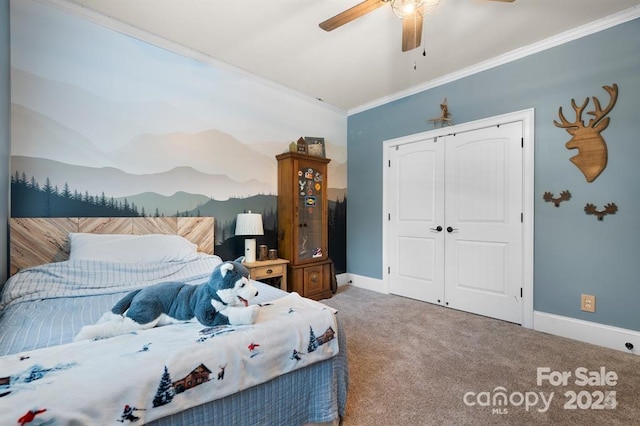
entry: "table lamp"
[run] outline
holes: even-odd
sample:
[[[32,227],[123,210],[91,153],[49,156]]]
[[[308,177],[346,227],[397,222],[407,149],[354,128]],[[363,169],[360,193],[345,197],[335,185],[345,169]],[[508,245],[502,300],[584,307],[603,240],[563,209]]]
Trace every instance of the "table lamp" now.
[[[235,234],[237,236],[255,236],[264,234],[261,214],[251,213],[250,210],[246,213],[238,214],[236,223]],[[245,238],[245,249],[244,254],[245,258],[245,262],[256,262],[256,238]]]

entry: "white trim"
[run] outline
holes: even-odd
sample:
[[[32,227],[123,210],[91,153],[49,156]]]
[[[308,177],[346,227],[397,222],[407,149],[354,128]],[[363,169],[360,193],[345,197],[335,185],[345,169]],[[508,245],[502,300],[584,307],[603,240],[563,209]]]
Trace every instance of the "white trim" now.
[[[537,311],[533,311],[533,327],[536,331],[613,349],[631,354],[640,355],[640,332],[557,315]],[[356,287],[389,295],[384,281],[349,273],[339,274],[339,285],[352,285]],[[625,345],[628,341],[634,346],[632,350],[627,349]]]
[[[344,285],[348,284],[361,288],[385,294],[389,294],[385,288],[385,284],[382,280],[350,273],[341,274],[344,278],[343,284],[338,285]]]
[[[538,311],[534,311],[534,330],[554,335],[568,338],[633,354],[640,355],[640,332],[567,317]],[[631,343],[635,346],[632,350],[628,350],[625,346],[627,342]]]
[[[347,115],[352,115],[407,97],[460,79],[522,58],[572,41],[632,20],[640,17],[640,6],[637,5],[609,16],[575,28],[524,47],[519,48],[435,79],[412,87],[389,96],[383,97],[348,110]]]
[[[527,56],[586,36],[629,21],[640,17],[640,6],[637,5],[612,15],[564,32],[527,46],[522,47],[449,74],[396,93],[345,111],[348,116],[463,78],[476,73],[508,63]],[[146,42],[175,53],[201,62],[228,69],[261,82],[270,87],[288,92],[309,101],[323,105],[336,112],[345,113],[344,110],[335,106],[281,84],[269,80],[193,49],[189,48],[147,31],[92,10],[82,5],[66,0],[34,0],[41,3],[51,5],[102,26]]]
[[[534,131],[535,110],[533,108],[519,111],[428,131],[384,141],[383,146],[383,173],[382,220],[383,224],[382,235],[382,293],[389,293],[388,274],[385,272],[389,266],[387,253],[388,239],[388,222],[386,218],[387,195],[385,189],[389,178],[388,171],[389,151],[391,147],[426,139],[431,139],[453,133],[459,133],[518,121],[522,122],[524,143],[523,150],[523,267],[523,304],[522,327],[529,328],[534,328],[534,308],[533,304],[534,292],[533,266],[534,260]]]
[[[350,284],[350,278],[351,280],[350,274],[346,273],[342,273],[340,274],[336,274],[336,278],[338,286],[347,285],[345,284]]]
[[[260,82],[272,88],[282,90],[306,100],[322,105],[336,112],[345,113],[349,116],[432,88],[440,86],[485,70],[493,68],[609,28],[640,17],[640,6],[637,5],[609,16],[575,28],[524,47],[519,48],[435,79],[385,97],[364,104],[346,111],[333,105],[283,85],[259,76],[253,73],[167,39],[160,36],[92,10],[82,5],[74,3],[70,0],[35,0],[35,1],[53,6],[104,27],[186,57],[236,72]]]
[[[534,328],[534,323],[534,235],[534,200],[535,196],[534,187],[534,150],[535,140],[534,133],[535,113],[534,109],[522,111],[523,116],[523,189],[523,257],[524,261],[523,266],[523,326],[527,328]]]
[[[534,330],[540,332],[609,348],[631,354],[640,355],[640,332],[591,322],[537,311],[533,311]],[[386,284],[381,280],[349,273],[341,274],[340,285],[349,284],[361,288],[385,294],[390,294],[385,290]],[[627,342],[632,343],[634,347],[631,351],[624,346]]]
[[[34,0],[40,3],[55,7],[98,25],[117,32],[126,36],[134,38],[171,52],[196,61],[237,73],[246,78],[251,79],[270,88],[286,92],[299,98],[324,107],[338,113],[345,114],[345,110],[271,80],[267,79],[196,50],[182,45],[145,30],[90,9],[82,5],[66,0]]]

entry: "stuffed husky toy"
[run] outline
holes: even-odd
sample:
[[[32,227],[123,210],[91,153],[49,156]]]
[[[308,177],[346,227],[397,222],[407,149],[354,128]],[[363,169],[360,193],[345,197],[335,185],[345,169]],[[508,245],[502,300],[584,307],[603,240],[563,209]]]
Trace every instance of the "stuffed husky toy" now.
[[[249,280],[249,270],[236,260],[217,265],[207,282],[199,285],[191,285],[180,282],[168,282],[160,283],[131,292],[116,303],[110,312],[106,312],[96,324],[83,327],[74,340],[100,339],[168,324],[177,321],[188,321],[195,318],[202,324],[209,327],[217,325],[246,325],[255,323],[258,306],[249,306],[247,302],[259,293]]]

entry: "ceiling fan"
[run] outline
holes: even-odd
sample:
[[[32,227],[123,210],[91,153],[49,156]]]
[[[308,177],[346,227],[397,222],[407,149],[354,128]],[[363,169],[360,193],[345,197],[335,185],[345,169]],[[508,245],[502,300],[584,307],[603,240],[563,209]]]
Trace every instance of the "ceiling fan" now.
[[[423,17],[432,10],[439,4],[440,0],[366,0],[334,16],[319,24],[320,28],[326,31],[331,31],[368,13],[388,3],[390,4],[395,14],[402,19],[403,23],[402,28],[402,52],[414,49],[420,46],[422,33]],[[512,2],[516,0],[489,0],[489,1]]]

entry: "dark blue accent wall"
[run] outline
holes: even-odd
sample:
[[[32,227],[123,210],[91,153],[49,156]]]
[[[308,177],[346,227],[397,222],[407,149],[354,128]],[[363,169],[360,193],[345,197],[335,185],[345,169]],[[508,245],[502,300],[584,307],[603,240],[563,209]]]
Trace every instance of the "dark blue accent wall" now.
[[[640,331],[640,313],[636,306],[640,296],[640,18],[616,26],[497,67],[350,116],[348,120],[348,158],[349,213],[347,223],[347,269],[350,273],[382,280],[382,250],[383,208],[382,204],[383,140],[433,129],[428,119],[440,115],[439,104],[445,97],[456,124],[530,108],[535,108],[534,275],[534,310]],[[570,136],[566,131],[555,126],[560,105],[570,121],[574,117],[570,102],[573,97],[579,104],[587,97],[596,96],[604,106],[610,98],[601,86],[614,84],[619,85],[619,97],[610,117],[609,127],[601,133],[608,145],[608,166],[593,183],[588,183],[579,169],[568,160],[578,152],[564,147]],[[600,221],[584,212],[586,203],[593,203],[600,209],[613,201],[620,210]],[[541,197],[547,191],[557,194],[568,189],[574,196],[557,209]],[[580,311],[580,293],[596,294],[597,308],[595,314]],[[594,108],[591,100],[585,112]],[[585,121],[592,117],[583,113]]]

